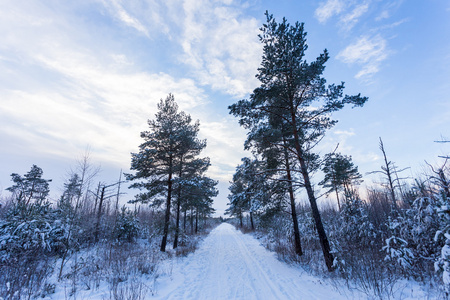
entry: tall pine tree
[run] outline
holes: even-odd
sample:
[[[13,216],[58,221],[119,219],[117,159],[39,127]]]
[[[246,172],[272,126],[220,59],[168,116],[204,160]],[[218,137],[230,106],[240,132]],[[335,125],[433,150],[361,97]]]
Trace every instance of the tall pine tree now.
[[[310,151],[320,140],[328,129],[332,127],[337,121],[330,119],[330,114],[343,108],[345,104],[352,104],[356,106],[362,106],[368,99],[359,95],[353,96],[343,95],[344,84],[326,86],[326,81],[323,75],[325,64],[329,57],[326,50],[314,61],[308,63],[304,58],[307,47],[306,40],[306,34],[303,24],[297,22],[291,26],[284,17],[280,23],[276,22],[272,15],[266,12],[267,22],[261,29],[260,40],[263,45],[263,55],[261,65],[256,76],[262,84],[252,92],[249,99],[244,99],[229,107],[232,114],[241,118],[239,123],[253,132],[258,130],[261,125],[266,126],[269,118],[277,118],[281,124],[275,127],[282,130],[290,135],[279,135],[289,141],[284,145],[280,145],[294,154],[299,164],[302,183],[307,193],[316,227],[327,267],[331,272],[333,263],[333,258],[317,205],[316,199],[310,177],[312,158],[315,154]],[[281,140],[273,142],[282,144]]]
[[[140,133],[145,142],[139,146],[139,153],[132,153],[131,170],[136,170],[135,174],[126,174],[126,178],[134,182],[129,188],[139,188],[141,191],[133,202],[139,202],[148,203],[158,207],[165,203],[165,211],[163,235],[160,249],[164,252],[166,247],[170,222],[171,204],[174,192],[176,187],[175,180],[183,177],[186,168],[195,158],[205,146],[207,142],[198,140],[197,137],[199,122],[192,123],[191,117],[183,112],[179,112],[173,95],[169,94],[165,100],[161,99],[154,120],[149,120],[148,124],[151,129]],[[209,159],[203,163],[209,166]]]

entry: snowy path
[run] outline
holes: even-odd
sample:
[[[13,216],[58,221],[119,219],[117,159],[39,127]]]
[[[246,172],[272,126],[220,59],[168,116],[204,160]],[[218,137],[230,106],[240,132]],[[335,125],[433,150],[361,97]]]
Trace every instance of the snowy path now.
[[[249,235],[244,235],[229,224],[223,223],[212,231],[205,239],[198,250],[187,258],[174,262],[172,278],[161,278],[155,299],[274,299],[347,299],[336,292],[332,286],[321,283],[320,279],[306,274],[297,268],[292,267],[277,260],[274,254],[268,251],[255,239]]]

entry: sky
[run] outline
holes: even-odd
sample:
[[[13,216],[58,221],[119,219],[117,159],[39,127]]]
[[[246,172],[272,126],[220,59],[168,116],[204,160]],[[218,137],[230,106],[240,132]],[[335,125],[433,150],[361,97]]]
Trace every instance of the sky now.
[[[201,155],[210,157],[212,165],[207,175],[219,181],[219,195],[214,202],[219,216],[226,207],[229,182],[241,158],[251,154],[243,151],[246,132],[228,112],[228,106],[248,96],[259,85],[255,76],[261,60],[262,50],[258,37],[266,9],[279,21],[285,16],[289,23],[304,22],[308,41],[307,60],[312,61],[326,48],[330,55],[324,75],[328,83],[345,82],[345,93],[366,95],[370,100],[361,108],[346,108],[332,116],[339,121],[316,149],[322,155],[331,151],[339,144],[338,152],[351,156],[368,186],[379,181],[378,175],[365,175],[369,171],[379,170],[383,162],[378,143],[381,136],[389,159],[401,168],[410,167],[405,176],[417,176],[426,170],[426,162],[436,166],[442,163],[438,156],[450,153],[450,145],[435,142],[450,137],[450,3],[446,0],[411,1],[401,0],[282,0],[276,1],[254,0],[183,0],[90,0],[68,1],[0,0],[0,7],[0,191],[0,196],[7,197],[12,173],[26,174],[34,163],[42,168],[46,179],[52,179],[50,196],[56,200],[62,191],[64,181],[79,159],[88,153],[92,164],[102,169],[96,180],[108,183],[118,180],[120,171],[129,172],[131,152],[137,152],[141,143],[140,132],[148,129],[147,120],[154,118],[159,100],[173,93],[180,108],[200,122],[200,137],[207,139],[208,146]],[[133,191],[128,191],[121,201],[132,200]],[[320,182],[320,173],[312,181]]]

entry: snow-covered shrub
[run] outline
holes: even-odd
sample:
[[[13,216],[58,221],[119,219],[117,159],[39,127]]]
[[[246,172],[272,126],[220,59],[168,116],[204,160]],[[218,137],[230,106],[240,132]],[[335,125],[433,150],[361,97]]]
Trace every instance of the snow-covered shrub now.
[[[61,231],[60,224],[54,220],[53,210],[48,202],[28,204],[18,203],[13,206],[7,214],[6,218],[0,226],[0,251],[9,255],[20,253],[24,251],[51,251],[59,232]]]
[[[124,206],[123,206],[119,215],[118,215],[116,224],[114,230],[114,234],[116,239],[120,242],[126,241],[127,242],[133,242],[138,235],[139,231],[139,221],[136,216],[136,214],[132,212]]]
[[[159,271],[158,267],[163,256],[158,248],[139,239],[138,243],[126,243],[120,244],[98,243],[93,247],[86,248],[72,256],[64,271],[62,278],[68,281],[72,287],[70,292],[70,296],[77,299],[85,290],[96,290],[107,284],[111,293],[113,299],[145,299],[145,293],[149,292],[153,292],[154,287],[147,282],[155,282]],[[127,293],[134,294],[128,288],[133,285],[136,289],[141,287],[137,284],[143,280],[147,281],[146,289],[139,292],[143,293],[142,298],[121,298],[116,296],[127,290]]]
[[[368,214],[367,205],[355,194],[348,194],[337,217],[330,225],[330,238],[335,259],[335,264],[339,271],[346,273],[349,266],[346,266],[345,261],[350,259],[354,259],[354,253],[358,252],[359,253],[364,252],[367,248],[376,246],[378,236],[373,225],[369,219]]]
[[[340,234],[346,243],[350,245],[354,248],[363,248],[374,245],[377,237],[377,233],[375,230],[373,225],[369,219],[366,205],[357,195],[349,195],[342,206],[342,210],[340,213]]]
[[[437,211],[439,216],[440,224],[440,228],[436,232],[434,240],[438,243],[441,247],[440,251],[435,263],[435,271],[442,273],[442,277],[444,285],[444,288],[447,294],[450,294],[450,200],[445,193],[441,192],[440,197],[440,202],[438,206]]]
[[[348,193],[340,212],[335,216],[329,219],[330,242],[334,257],[334,266],[338,274],[344,279],[349,286],[353,286],[369,295],[376,295],[381,298],[388,297],[389,291],[394,279],[387,269],[387,265],[383,260],[383,256],[380,251],[382,243],[380,234],[372,223],[368,213],[369,209],[368,204],[362,201],[356,193]]]
[[[408,243],[403,239],[399,238],[395,236],[392,236],[386,240],[386,245],[382,248],[386,253],[385,260],[390,260],[397,264],[402,268],[408,273],[410,271],[413,264],[414,256],[412,250],[408,247]]]
[[[412,203],[410,208],[403,209],[393,212],[387,223],[389,231],[386,243],[382,249],[386,254],[385,259],[392,263],[396,270],[401,270],[404,275],[413,277],[417,279],[423,279],[432,275],[433,266],[432,262],[437,258],[438,250],[438,246],[434,240],[435,233],[439,228],[439,218],[436,207],[437,203],[435,197],[419,197]]]
[[[46,280],[53,268],[49,259],[55,239],[56,233],[59,229],[59,225],[54,222],[53,210],[48,202],[37,202],[26,205],[25,201],[13,204],[0,224],[0,282],[9,283],[8,287],[0,286],[0,297],[16,299],[27,296],[36,296],[44,285]],[[15,293],[18,297],[12,297]]]

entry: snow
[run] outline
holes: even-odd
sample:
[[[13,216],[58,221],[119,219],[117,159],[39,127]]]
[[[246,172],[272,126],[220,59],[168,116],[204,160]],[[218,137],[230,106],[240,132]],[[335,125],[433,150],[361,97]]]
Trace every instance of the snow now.
[[[307,274],[299,265],[292,265],[279,261],[274,253],[267,250],[251,235],[242,233],[233,226],[227,223],[222,223],[212,231],[200,244],[197,250],[186,257],[176,257],[171,249],[163,255],[166,259],[158,260],[157,273],[151,276],[135,274],[129,276],[122,289],[122,299],[164,299],[168,300],[181,299],[193,300],[210,299],[225,299],[229,300],[252,299],[262,300],[267,299],[331,299],[335,300],[348,299],[374,299],[377,298],[366,294],[356,287],[349,288],[342,279],[321,278]],[[89,287],[83,286],[83,282],[78,282],[79,286],[76,295],[71,295],[72,284],[70,280],[56,283],[56,293],[47,295],[45,299],[91,299],[95,300],[114,299],[112,285],[105,280],[92,279],[87,283]],[[416,282],[405,280],[396,283],[392,288],[393,293],[387,298],[407,300],[430,299],[438,298],[435,291],[428,290]],[[90,253],[83,253],[87,257]],[[80,253],[79,260],[83,259]]]
[[[297,267],[290,266],[276,259],[275,255],[264,248],[256,239],[249,235],[244,235],[229,224],[223,223],[212,231],[194,254],[174,262],[171,276],[159,277],[155,295],[152,299],[286,299],[349,299],[338,293],[332,285],[325,284],[321,279],[309,275]]]

